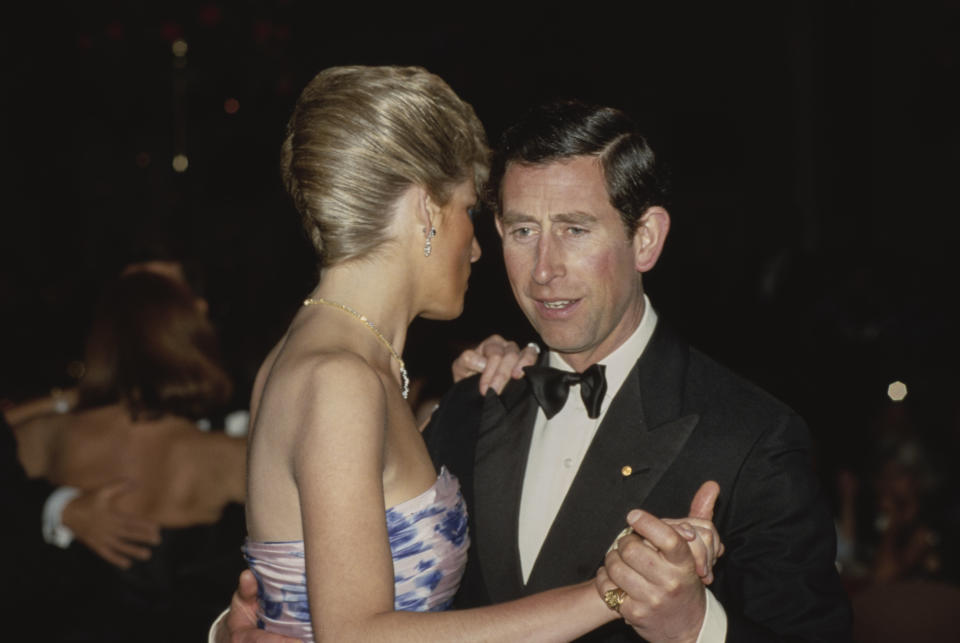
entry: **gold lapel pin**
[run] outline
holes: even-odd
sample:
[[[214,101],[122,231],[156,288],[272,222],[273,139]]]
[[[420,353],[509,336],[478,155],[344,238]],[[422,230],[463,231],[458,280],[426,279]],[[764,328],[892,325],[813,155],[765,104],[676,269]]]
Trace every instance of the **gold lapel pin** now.
[[[629,465],[624,465],[621,469],[621,475],[624,477],[628,477],[632,475],[633,471],[632,467]]]

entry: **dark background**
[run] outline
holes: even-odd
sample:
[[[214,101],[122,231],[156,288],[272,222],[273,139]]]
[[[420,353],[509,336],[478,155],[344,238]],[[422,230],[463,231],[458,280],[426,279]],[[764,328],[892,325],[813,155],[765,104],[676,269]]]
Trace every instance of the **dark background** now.
[[[82,339],[100,288],[127,261],[159,245],[182,257],[208,300],[243,406],[255,370],[314,281],[313,258],[279,180],[278,151],[287,117],[300,89],[319,69],[336,64],[418,64],[442,76],[476,109],[494,142],[505,124],[532,103],[560,95],[622,107],[636,118],[673,175],[673,226],[665,255],[645,282],[656,308],[696,345],[787,401],[809,419],[824,464],[855,466],[879,414],[889,412],[886,385],[897,378],[908,384],[912,420],[922,433],[955,450],[958,431],[955,316],[957,262],[958,70],[960,3],[954,0],[882,8],[866,1],[676,4],[668,10],[637,2],[628,14],[585,15],[577,24],[517,23],[499,15],[493,23],[364,24],[318,9],[315,2],[289,1],[231,3],[141,2],[46,5],[5,19],[2,107],[3,172],[0,237],[0,398],[15,402],[73,382],[67,366],[82,356]],[[475,269],[464,317],[453,323],[416,322],[405,353],[412,372],[440,390],[448,383],[448,364],[461,347],[494,331],[524,341],[533,337],[507,290],[492,224],[486,220],[477,229],[485,254]],[[173,172],[170,159],[180,151],[190,158],[187,172]],[[170,44],[184,37],[190,50],[178,64]],[[228,97],[240,102],[235,114],[223,109]]]

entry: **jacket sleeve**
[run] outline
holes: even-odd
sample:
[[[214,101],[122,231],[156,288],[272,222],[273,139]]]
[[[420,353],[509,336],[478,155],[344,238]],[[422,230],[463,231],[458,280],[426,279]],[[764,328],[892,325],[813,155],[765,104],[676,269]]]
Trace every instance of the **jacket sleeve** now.
[[[9,518],[9,527],[13,529],[19,542],[42,542],[42,512],[45,501],[54,489],[53,485],[41,479],[29,479],[18,458],[16,441],[12,429],[0,412],[0,452],[2,459],[0,466],[0,505],[3,515]]]
[[[731,490],[721,532],[728,551],[716,587],[721,595],[728,618],[727,641],[851,641],[851,613],[848,599],[835,567],[836,533],[829,507],[822,495],[810,461],[810,443],[807,428],[799,417],[791,413],[782,415],[772,427],[761,433],[744,460]]]

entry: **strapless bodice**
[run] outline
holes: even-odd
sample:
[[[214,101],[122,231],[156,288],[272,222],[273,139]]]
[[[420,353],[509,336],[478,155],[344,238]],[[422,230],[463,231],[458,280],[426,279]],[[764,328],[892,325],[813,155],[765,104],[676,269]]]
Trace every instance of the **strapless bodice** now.
[[[421,494],[386,510],[386,524],[394,568],[394,609],[408,611],[438,611],[448,609],[458,588],[464,571],[469,544],[466,507],[461,495],[457,478],[442,468],[436,482]],[[307,596],[303,541],[259,542],[248,539],[243,549],[247,562],[257,579],[259,587],[259,626],[267,630],[313,642]]]

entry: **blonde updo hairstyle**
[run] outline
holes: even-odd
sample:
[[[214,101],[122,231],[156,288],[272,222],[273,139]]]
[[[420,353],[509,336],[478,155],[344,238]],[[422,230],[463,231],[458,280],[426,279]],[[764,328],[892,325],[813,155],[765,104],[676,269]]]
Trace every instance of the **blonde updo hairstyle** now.
[[[387,241],[394,204],[411,185],[422,185],[439,206],[447,204],[456,185],[472,177],[480,190],[488,174],[489,152],[483,127],[470,105],[460,99],[441,78],[418,67],[373,67],[349,66],[328,68],[314,77],[302,92],[290,117],[281,155],[282,178],[317,253],[320,269],[365,255]]]

